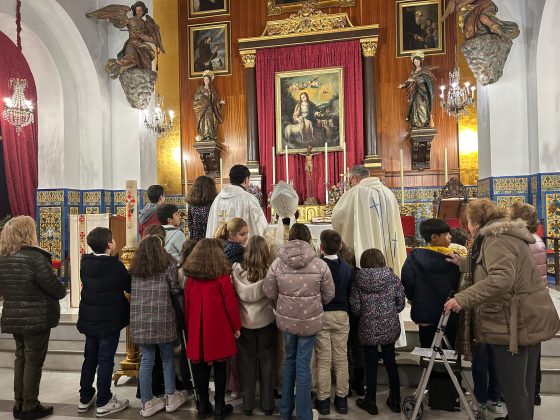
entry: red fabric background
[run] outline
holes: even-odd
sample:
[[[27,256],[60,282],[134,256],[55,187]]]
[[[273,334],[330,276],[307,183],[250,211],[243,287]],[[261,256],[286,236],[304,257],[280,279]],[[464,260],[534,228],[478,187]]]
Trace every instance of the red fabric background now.
[[[276,144],[275,123],[275,72],[318,68],[343,67],[344,79],[344,112],[345,137],[347,152],[347,166],[351,167],[357,163],[363,161],[364,154],[363,135],[363,106],[361,49],[359,41],[349,41],[314,45],[258,50],[256,71],[257,75],[257,93],[260,163],[266,177],[265,198],[272,188],[272,148]],[[289,163],[290,179],[294,181],[294,186],[300,198],[300,203],[304,201],[308,193],[307,175],[305,171],[305,156],[289,155]],[[324,153],[313,157],[313,194],[321,203],[325,203]],[[334,185],[343,171],[343,151],[328,153],[329,185]],[[284,155],[276,155],[276,180],[286,180]]]
[[[3,150],[9,201],[12,215],[28,215],[34,217],[35,211],[35,193],[38,186],[38,160],[37,127],[37,112],[35,107],[35,123],[24,128],[19,135],[16,135],[15,128],[2,118],[0,113],[0,124],[3,140]],[[25,91],[26,98],[32,101],[36,108],[37,97],[34,79],[27,62],[16,46],[4,33],[0,32],[0,99],[1,103],[0,109],[3,110],[3,98],[12,96],[12,91],[8,85],[9,79],[18,77],[27,79],[28,85]]]

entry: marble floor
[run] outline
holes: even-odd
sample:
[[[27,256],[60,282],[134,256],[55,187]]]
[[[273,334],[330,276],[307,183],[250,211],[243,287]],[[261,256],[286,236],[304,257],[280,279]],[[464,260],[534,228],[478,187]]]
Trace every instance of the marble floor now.
[[[64,372],[44,371],[41,383],[40,399],[45,404],[53,405],[55,414],[50,418],[66,419],[95,418],[95,410],[77,416],[76,407],[79,383],[79,372]],[[109,419],[139,419],[140,401],[135,398],[136,388],[136,382],[130,379],[128,383],[124,382],[114,390],[119,398],[126,398],[130,400],[131,407],[124,411],[113,416],[105,417]],[[12,419],[13,372],[11,369],[0,369],[0,419]],[[560,410],[560,395],[542,395],[543,404],[535,409],[535,420],[547,420],[557,418],[557,414]],[[160,412],[153,417],[157,419],[181,419],[186,420],[197,419],[192,400],[175,413]],[[345,416],[335,414],[333,407],[331,416],[323,416],[322,419],[339,419],[364,420],[373,417],[355,407],[355,398],[350,400],[350,413]],[[378,398],[380,414],[376,418],[380,420],[403,419],[402,415],[391,413],[382,402],[386,399],[388,392],[386,388],[380,387]],[[427,409],[422,418],[427,419],[438,419],[442,420],[467,419],[465,411],[454,413],[431,411]],[[236,413],[230,418],[235,419],[245,418],[241,412],[241,399],[230,401],[234,404]],[[263,420],[272,418],[263,416],[256,410],[252,420]],[[411,389],[403,389],[403,396],[413,392]],[[280,418],[275,414],[274,419]]]

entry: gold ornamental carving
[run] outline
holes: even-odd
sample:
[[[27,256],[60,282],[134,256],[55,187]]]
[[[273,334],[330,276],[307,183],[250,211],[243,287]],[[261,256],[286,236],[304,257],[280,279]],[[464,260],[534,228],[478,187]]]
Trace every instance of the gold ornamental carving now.
[[[291,4],[281,4],[276,0],[267,0],[267,12],[269,16],[273,15],[277,15],[281,14],[285,12],[297,10],[297,8],[302,7],[302,3],[306,1],[308,2],[303,4],[304,8],[306,4],[313,3],[317,7],[332,7],[330,6],[347,7],[353,6],[356,4],[356,0],[304,0]]]
[[[369,39],[365,40],[360,40],[362,52],[363,57],[373,57],[376,55],[377,45],[377,40]]]
[[[256,51],[254,50],[245,50],[247,51],[243,51],[239,54],[241,54],[242,61],[245,68],[254,68],[256,65]]]

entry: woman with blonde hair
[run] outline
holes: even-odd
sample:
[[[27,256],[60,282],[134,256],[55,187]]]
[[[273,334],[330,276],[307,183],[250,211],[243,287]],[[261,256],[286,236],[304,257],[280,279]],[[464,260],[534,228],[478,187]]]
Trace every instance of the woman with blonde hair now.
[[[220,224],[216,230],[214,235],[216,239],[222,239],[224,241],[224,253],[228,259],[232,264],[236,262],[240,263],[243,259],[244,251],[244,247],[248,239],[249,233],[249,228],[247,223],[242,219],[238,217],[234,217],[228,221]]]
[[[30,216],[19,216],[7,221],[0,235],[0,286],[4,299],[1,321],[1,332],[7,334],[12,334],[16,343],[14,370],[14,384],[15,404],[13,408],[14,418],[27,419],[38,419],[53,414],[53,406],[43,406],[38,399],[43,362],[46,356],[51,328],[58,326],[60,314],[59,300],[65,297],[67,291],[52,269],[50,253],[38,247],[35,222]]]

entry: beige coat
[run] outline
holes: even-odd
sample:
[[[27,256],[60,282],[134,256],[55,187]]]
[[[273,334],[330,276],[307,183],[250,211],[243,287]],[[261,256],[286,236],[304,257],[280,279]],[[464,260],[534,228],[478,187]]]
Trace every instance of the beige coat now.
[[[262,328],[272,323],[275,319],[271,300],[266,297],[262,289],[264,278],[255,283],[251,283],[247,278],[247,274],[238,262],[233,265],[233,271],[232,276],[233,280],[233,284],[239,300],[239,308],[242,328],[253,329]]]
[[[489,223],[480,230],[479,235],[484,237],[479,255],[474,266],[474,285],[454,296],[463,309],[474,308],[475,334],[479,341],[487,344],[508,345],[511,353],[518,353],[518,347],[536,344],[549,339],[560,330],[560,321],[548,291],[538,272],[528,244],[534,243],[534,239],[526,228],[523,221],[512,221],[508,219],[499,219]]]

